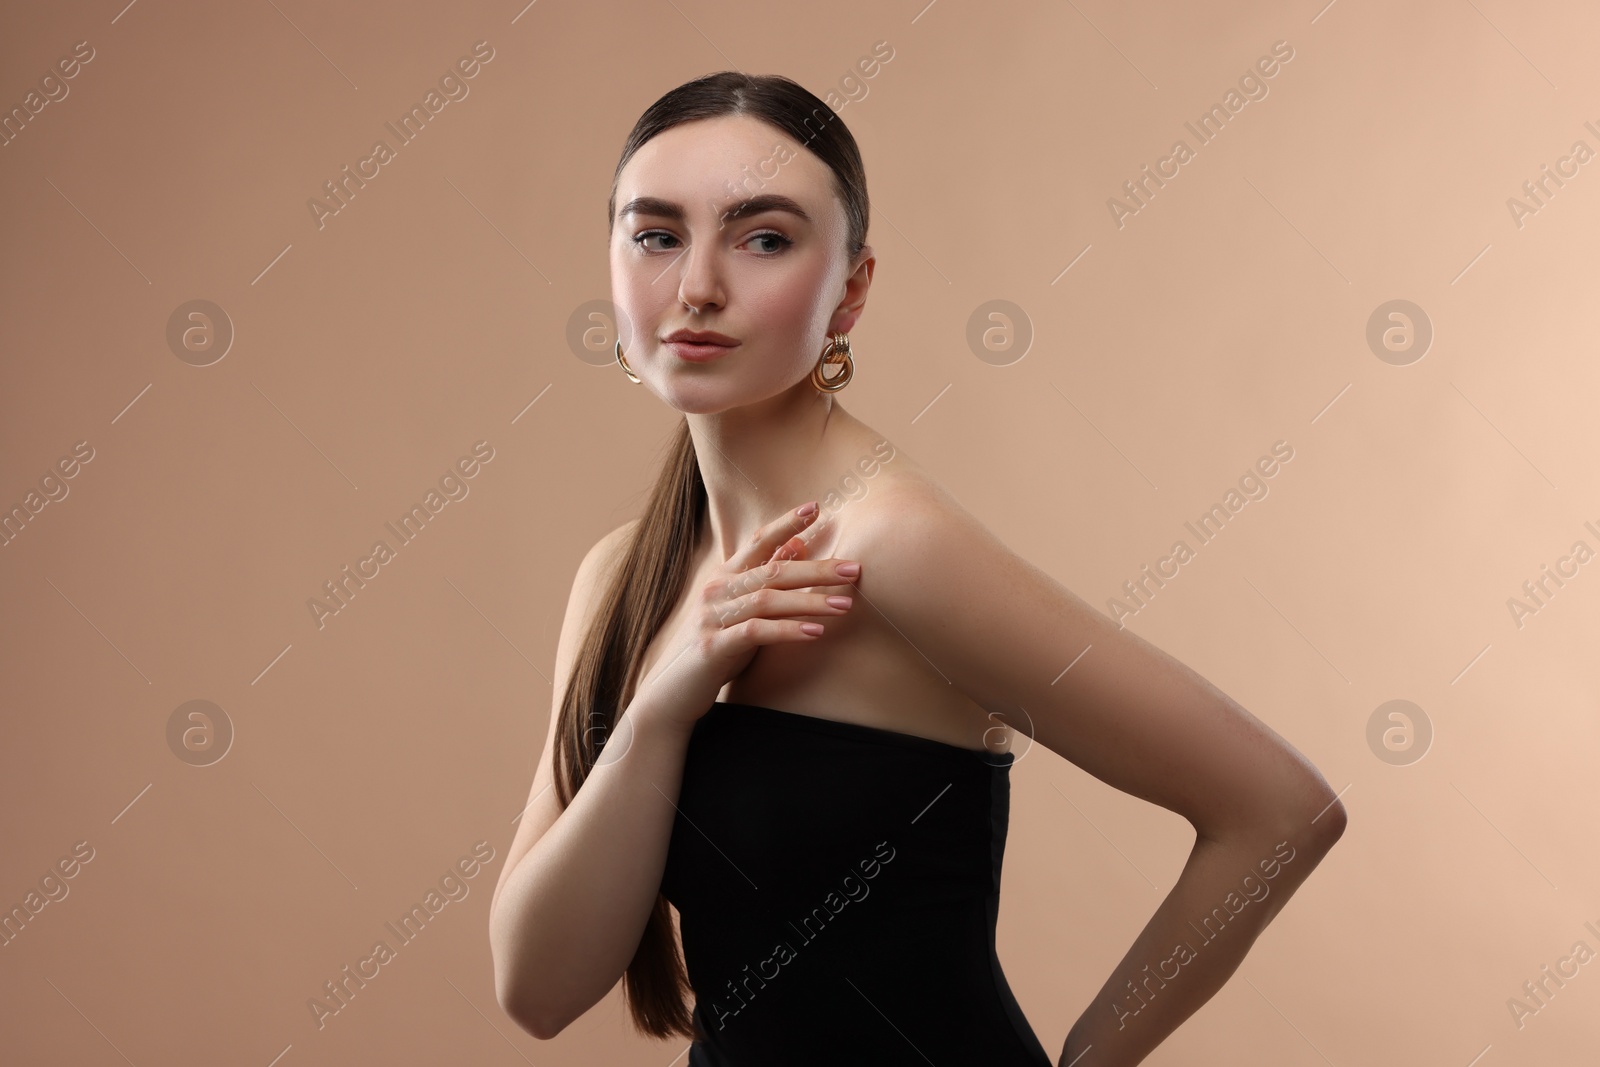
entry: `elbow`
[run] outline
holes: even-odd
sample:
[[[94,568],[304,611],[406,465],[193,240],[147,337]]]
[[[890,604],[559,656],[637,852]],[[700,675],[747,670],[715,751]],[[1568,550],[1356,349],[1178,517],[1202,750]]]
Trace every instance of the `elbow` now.
[[[1283,790],[1241,805],[1225,820],[1190,821],[1199,837],[1217,841],[1247,842],[1254,846],[1267,839],[1320,858],[1328,853],[1344,834],[1348,820],[1346,808],[1338,796],[1325,782],[1319,779],[1295,788]]]
[[[565,1029],[565,1024],[552,1022],[542,1017],[525,1012],[514,1012],[502,1004],[509,1017],[524,1031],[539,1040],[546,1041],[553,1039]]]
[[[1310,826],[1314,829],[1313,842],[1325,852],[1331,849],[1343,835],[1347,825],[1348,819],[1345,807],[1337,795],[1328,790],[1327,798],[1312,817]]]
[[[552,1040],[566,1028],[567,1020],[559,1019],[543,1011],[519,994],[512,984],[497,976],[495,987],[497,1001],[503,1013],[527,1033],[540,1040]]]
[[[528,1034],[542,1040],[551,1040],[565,1029],[571,1020],[549,1011],[538,992],[529,988],[529,977],[537,972],[533,962],[509,951],[493,940],[495,925],[491,915],[491,955],[494,968],[494,983],[496,1000],[502,1012]]]
[[[1281,787],[1276,810],[1288,815],[1287,824],[1280,827],[1295,843],[1320,857],[1330,851],[1343,835],[1348,823],[1347,811],[1339,795],[1315,768],[1308,768]]]
[[[1326,806],[1316,816],[1312,817],[1312,825],[1323,824],[1322,835],[1324,844],[1331,849],[1344,835],[1344,828],[1349,822],[1349,817],[1344,811],[1344,802],[1337,797],[1331,797]]]
[[[1297,849],[1302,849],[1312,854],[1319,860],[1329,852],[1344,834],[1348,820],[1346,808],[1338,796],[1326,783],[1319,780],[1314,786],[1280,806],[1280,810],[1295,813],[1288,822],[1278,824],[1279,833],[1292,842]]]

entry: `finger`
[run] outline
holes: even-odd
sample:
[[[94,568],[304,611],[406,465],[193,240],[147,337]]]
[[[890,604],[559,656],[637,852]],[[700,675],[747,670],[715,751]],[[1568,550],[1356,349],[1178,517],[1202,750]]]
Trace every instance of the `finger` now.
[[[810,621],[751,618],[722,631],[724,638],[741,651],[753,647],[797,640],[804,641],[814,640],[824,632],[823,624]]]
[[[769,619],[814,616],[835,616],[847,613],[853,605],[853,598],[832,596],[824,593],[808,593],[768,588],[751,592],[719,605],[717,618],[720,626],[726,628],[751,618],[765,618]]]
[[[781,561],[794,560],[803,558],[807,546],[805,541],[798,536],[794,536],[778,548],[772,557],[772,561]]]
[[[835,558],[814,561],[798,560],[774,560],[714,584],[716,610],[725,616],[729,610],[727,606],[761,590],[824,589],[837,590],[842,587],[846,592],[859,578],[861,564]],[[856,574],[841,574],[839,569],[853,563]]]
[[[814,522],[820,510],[816,501],[811,501],[795,511],[791,511],[759,529],[751,540],[733,554],[727,565],[736,571],[743,571],[770,560],[777,549]]]
[[[860,564],[856,562],[857,572],[854,576],[841,574],[839,568],[853,561],[836,558],[828,558],[820,560],[775,560],[745,572],[724,584],[725,596],[730,598],[750,592],[760,587],[790,589],[818,586],[849,585],[859,580]]]

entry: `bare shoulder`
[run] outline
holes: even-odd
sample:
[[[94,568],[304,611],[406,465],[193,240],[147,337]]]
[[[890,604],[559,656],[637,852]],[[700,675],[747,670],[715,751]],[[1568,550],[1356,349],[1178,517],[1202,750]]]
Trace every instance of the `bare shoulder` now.
[[[601,537],[588,551],[580,567],[597,576],[603,574],[608,567],[616,563],[622,551],[631,539],[641,520],[637,517],[625,522]]]
[[[587,550],[574,575],[568,606],[569,624],[577,631],[585,627],[617,567],[641,519],[635,518],[620,525],[601,537]]]
[[[641,521],[641,517],[635,517],[616,527],[601,538],[591,551],[599,553],[611,553],[625,545],[637,529]]]
[[[861,480],[857,496],[845,497],[830,509],[826,500],[821,503],[829,535],[828,554],[864,559],[878,552],[906,547],[909,538],[924,541],[936,531],[972,535],[984,527],[941,483],[905,453],[889,446],[887,459],[881,462],[875,475]]]
[[[840,510],[838,535],[826,555],[863,561],[864,569],[857,588],[903,630],[906,618],[947,618],[952,610],[976,613],[982,608],[1006,615],[1017,603],[1050,601],[1059,609],[1070,602],[1076,614],[1093,613],[1089,607],[1035,563],[1016,552],[929,473],[910,462],[857,503]]]

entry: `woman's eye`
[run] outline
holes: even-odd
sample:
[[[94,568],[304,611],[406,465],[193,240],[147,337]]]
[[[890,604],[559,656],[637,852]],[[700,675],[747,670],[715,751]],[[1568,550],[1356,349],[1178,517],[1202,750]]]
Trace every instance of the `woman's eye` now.
[[[753,242],[773,242],[773,244],[764,248],[765,253],[769,255],[775,255],[793,243],[792,239],[788,238],[784,235],[776,232],[764,232],[752,236],[749,240]]]
[[[670,249],[650,246],[644,243],[654,239],[664,239],[670,241],[677,241],[676,237],[663,231],[648,231],[633,238],[634,242],[649,251],[665,251]]]
[[[633,242],[648,252],[662,252],[675,250],[679,239],[669,232],[656,230],[644,232],[632,238]],[[756,234],[747,239],[746,244],[753,243],[764,256],[776,255],[795,242],[779,232],[769,231]],[[667,244],[648,244],[652,241],[671,242]]]

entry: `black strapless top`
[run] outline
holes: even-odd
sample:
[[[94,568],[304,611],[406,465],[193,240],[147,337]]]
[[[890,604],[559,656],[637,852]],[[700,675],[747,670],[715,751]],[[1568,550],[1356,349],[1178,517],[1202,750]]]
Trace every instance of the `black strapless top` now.
[[[918,736],[753,705],[718,702],[694,725],[661,890],[678,911],[686,965],[696,1001],[689,1067],[753,1067],[932,1064],[942,1067],[1054,1067],[1009,989],[994,948],[1013,754],[973,750]]]

